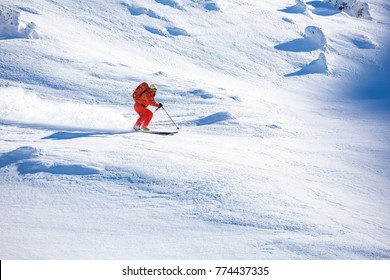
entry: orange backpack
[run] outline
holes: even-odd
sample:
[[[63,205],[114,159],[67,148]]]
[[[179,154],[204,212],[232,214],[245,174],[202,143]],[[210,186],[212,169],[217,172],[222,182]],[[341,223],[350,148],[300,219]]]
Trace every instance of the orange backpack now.
[[[139,102],[140,97],[148,90],[149,90],[149,85],[145,82],[143,82],[135,89],[132,96],[135,102]]]

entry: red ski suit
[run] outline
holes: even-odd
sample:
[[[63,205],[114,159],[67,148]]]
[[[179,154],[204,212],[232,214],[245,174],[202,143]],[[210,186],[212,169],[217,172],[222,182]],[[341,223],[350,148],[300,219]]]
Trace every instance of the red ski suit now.
[[[136,99],[135,98],[134,110],[138,113],[139,117],[135,124],[136,127],[144,128],[148,126],[153,116],[153,114],[149,109],[145,108],[150,105],[155,107],[159,107],[159,104],[155,101],[154,97],[156,93],[148,88],[140,95],[140,97]]]

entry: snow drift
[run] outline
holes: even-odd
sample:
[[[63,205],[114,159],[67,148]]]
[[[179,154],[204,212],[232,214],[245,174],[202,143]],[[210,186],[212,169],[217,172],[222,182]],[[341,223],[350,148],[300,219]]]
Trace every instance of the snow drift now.
[[[389,6],[386,0],[371,0],[370,4],[373,20],[349,16],[331,4],[322,1],[184,0],[96,0],[90,1],[2,0],[9,16],[1,17],[1,37],[0,52],[0,259],[390,259],[390,197],[389,106],[381,110],[373,105],[389,100],[388,54]],[[164,104],[165,112],[161,109],[154,112],[151,128],[175,128],[169,116],[180,126],[180,132],[170,137],[130,131],[137,115],[132,108],[131,92],[142,80],[158,86],[156,101]],[[15,39],[24,35],[25,22],[34,22],[39,30],[40,40]]]
[[[325,0],[323,1],[331,4],[335,7],[342,11],[343,11],[352,16],[357,17],[363,17],[368,19],[372,17],[371,16],[369,11],[369,7],[367,3],[356,0]]]
[[[11,9],[4,6],[0,5],[0,39],[5,39],[24,38],[31,39],[39,37],[37,32],[35,30],[36,25],[34,22],[26,23],[20,20],[20,16],[21,16],[20,12]]]

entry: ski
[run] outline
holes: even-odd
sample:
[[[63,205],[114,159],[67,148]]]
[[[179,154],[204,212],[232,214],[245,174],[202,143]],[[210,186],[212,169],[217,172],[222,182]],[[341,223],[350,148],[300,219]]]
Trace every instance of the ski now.
[[[139,132],[152,134],[165,135],[173,135],[179,132],[177,131],[159,131],[155,130],[143,131],[142,130]]]

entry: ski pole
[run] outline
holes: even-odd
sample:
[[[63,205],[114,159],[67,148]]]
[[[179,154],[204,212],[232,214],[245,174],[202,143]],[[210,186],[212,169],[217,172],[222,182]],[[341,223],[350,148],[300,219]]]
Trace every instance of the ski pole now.
[[[177,124],[176,124],[168,113],[162,105],[161,107],[170,119],[174,125],[175,125],[178,130],[179,130],[179,128]]]

